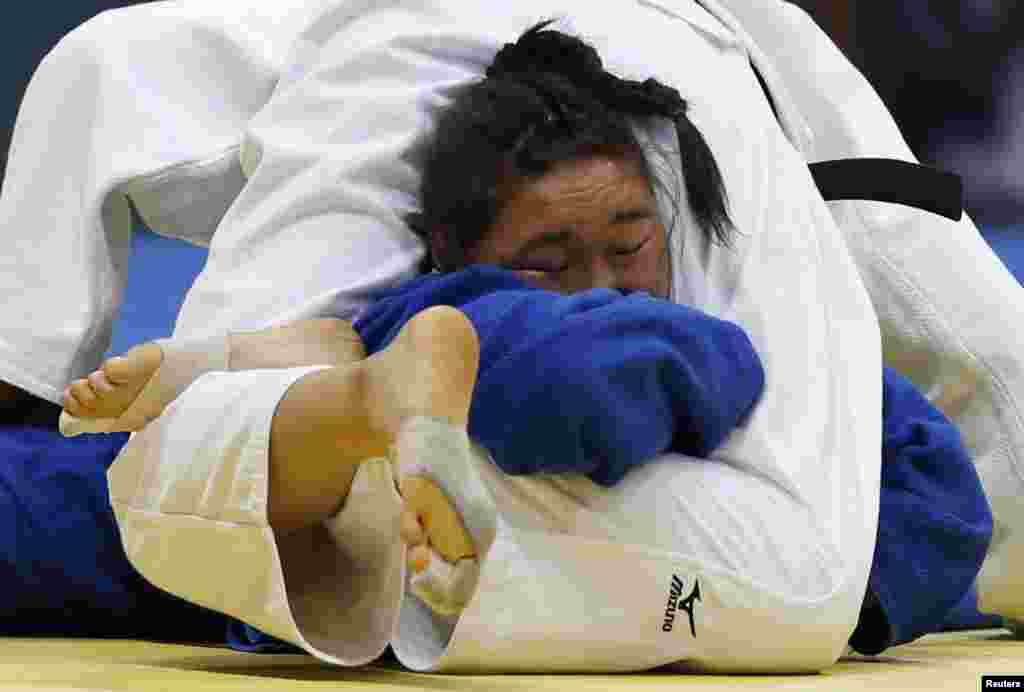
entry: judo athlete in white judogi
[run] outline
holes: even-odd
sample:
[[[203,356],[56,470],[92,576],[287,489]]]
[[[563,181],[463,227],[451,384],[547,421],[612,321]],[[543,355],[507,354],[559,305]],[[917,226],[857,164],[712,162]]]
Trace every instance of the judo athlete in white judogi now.
[[[199,335],[321,314],[350,315],[374,289],[409,275],[423,253],[398,216],[415,204],[416,168],[402,156],[451,86],[478,76],[502,43],[539,17],[565,13],[620,74],[655,74],[682,92],[719,162],[742,236],[732,252],[683,240],[687,224],[676,234],[674,299],[737,322],[746,330],[770,374],[761,403],[747,423],[711,456],[695,464],[667,456],[607,491],[582,480],[529,479],[530,494],[555,498],[577,516],[574,534],[553,535],[508,519],[503,505],[473,599],[452,632],[416,628],[429,622],[406,608],[394,633],[356,628],[358,597],[381,592],[380,583],[359,583],[351,515],[328,522],[336,543],[325,546],[278,545],[266,522],[267,439],[271,416],[283,393],[307,371],[219,373],[200,378],[160,419],[134,438],[111,473],[111,494],[128,554],[154,584],[241,619],[330,661],[354,664],[376,656],[390,637],[406,663],[418,669],[626,670],[675,661],[720,670],[805,670],[826,667],[843,651],[863,599],[877,519],[880,422],[880,355],[874,312],[838,227],[814,188],[803,159],[814,151],[796,110],[802,107],[813,124],[815,102],[791,102],[784,79],[729,13],[716,5],[586,7],[523,5],[505,17],[486,16],[473,6],[393,6],[356,12],[336,4],[281,25],[239,10],[236,17],[199,16],[199,9],[170,3],[103,16],[62,42],[45,67],[58,82],[61,61],[89,59],[104,87],[89,97],[99,109],[90,129],[62,146],[25,123],[17,131],[3,213],[11,234],[52,230],[52,245],[83,278],[80,290],[53,291],[13,272],[16,287],[39,296],[34,323],[13,317],[4,328],[3,378],[56,402],[66,381],[95,367],[115,305],[126,246],[125,190],[158,231],[198,210],[228,208],[211,242],[211,259],[185,304],[177,333]],[[146,75],[146,60],[111,78],[123,66],[102,35],[136,21],[163,37],[228,49],[218,103],[204,99],[210,83],[189,85],[195,108],[173,112],[189,95],[172,93],[186,81],[172,74]],[[697,641],[661,632],[671,575],[699,579],[708,635]],[[643,531],[655,544],[624,546],[612,507],[636,507],[666,492],[683,519],[665,526],[665,513],[630,516],[633,531]],[[28,204],[47,155],[91,169],[58,187],[44,177],[49,205]],[[975,331],[967,348],[952,345],[964,332],[931,333],[925,351],[979,354],[994,341]],[[112,125],[145,92],[148,113],[132,113],[154,127],[136,142],[94,141],[138,132]],[[805,23],[788,28],[792,10],[776,8],[774,28],[790,30],[825,60],[839,61]],[[1013,387],[980,391],[998,411],[1014,410]],[[980,382],[1006,382],[1018,372],[1014,359],[980,373]],[[747,62],[752,57],[763,74],[783,123],[781,130]],[[221,569],[199,575],[188,564],[228,564],[250,584],[244,591]],[[1001,558],[982,594],[1008,584],[1009,552]],[[279,285],[272,264],[302,267],[301,281]],[[35,208],[78,217],[37,222],[14,217]],[[13,165],[19,148],[36,147],[37,167]],[[1013,445],[994,466],[1012,480]],[[235,159],[251,177],[236,199],[238,172]],[[995,288],[1009,294],[1009,279],[992,270]],[[37,98],[48,97],[42,70],[34,83]],[[554,659],[546,641],[572,642]],[[617,42],[623,25],[644,42]],[[287,36],[287,28],[309,18],[307,31]],[[377,466],[381,485],[390,488],[389,468]],[[365,489],[375,473],[367,470],[355,485]],[[1003,315],[1014,307],[990,293]],[[879,279],[877,297],[896,292]],[[735,646],[737,633],[760,646]],[[997,261],[974,247],[986,267]],[[607,507],[596,519],[586,507]],[[507,481],[484,478],[492,489]],[[111,156],[92,157],[97,145]]]

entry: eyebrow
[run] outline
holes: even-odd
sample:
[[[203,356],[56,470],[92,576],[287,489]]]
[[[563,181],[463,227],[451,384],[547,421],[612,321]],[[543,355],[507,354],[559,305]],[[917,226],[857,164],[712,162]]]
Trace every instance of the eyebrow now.
[[[638,207],[630,209],[617,211],[612,217],[611,222],[612,225],[623,224],[646,219],[652,218],[655,214],[653,210],[647,207]]]

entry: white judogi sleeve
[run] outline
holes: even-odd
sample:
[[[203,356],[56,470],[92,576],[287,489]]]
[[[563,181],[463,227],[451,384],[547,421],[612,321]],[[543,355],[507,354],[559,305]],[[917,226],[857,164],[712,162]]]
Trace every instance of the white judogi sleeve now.
[[[4,247],[0,260],[0,378],[58,404],[65,384],[95,368],[107,348],[125,286],[131,227],[129,196],[154,231],[205,245],[244,181],[238,158],[245,127],[279,86],[296,34],[323,0],[293,0],[264,3],[240,0],[212,2],[155,2],[103,12],[65,36],[41,63],[27,89],[15,124],[0,204],[0,225]],[[249,294],[270,290],[266,285],[249,283]]]
[[[910,207],[876,202],[847,201],[830,203],[831,210],[843,232],[879,317],[886,359],[924,391],[940,395],[944,388],[977,382],[955,420],[972,455],[994,515],[994,541],[978,579],[979,609],[1024,620],[1024,514],[1021,503],[1024,487],[1024,331],[1014,326],[1024,323],[1024,290],[995,254],[966,215],[958,222]],[[786,2],[754,2],[750,0],[716,0],[733,12],[770,60],[773,69],[813,133],[813,146],[807,154],[810,161],[857,157],[884,157],[916,162],[891,116],[872,87],[802,9]],[[969,176],[972,171],[952,171]]]
[[[336,265],[341,286],[370,261],[370,244],[401,249],[394,209],[411,203],[415,169],[396,161],[450,86],[480,74],[497,49],[540,18],[563,16],[605,56],[609,69],[629,77],[655,76],[680,89],[721,165],[741,236],[734,251],[704,248],[686,214],[675,232],[678,299],[742,324],[764,360],[767,377],[765,396],[748,423],[707,461],[667,455],[608,491],[576,477],[508,480],[481,464],[479,475],[499,501],[501,526],[481,571],[480,587],[454,631],[420,616],[407,596],[393,641],[403,663],[420,670],[632,671],[682,660],[689,668],[744,671],[804,671],[828,667],[844,650],[864,595],[877,525],[881,424],[881,362],[876,318],[841,237],[795,146],[779,130],[749,68],[744,44],[715,19],[691,3],[598,4],[572,1],[525,0],[498,15],[478,3],[436,0],[358,6],[338,2],[299,39],[310,46],[308,67],[253,120],[247,140],[261,162],[214,238],[210,265],[191,295],[178,329],[202,330],[195,314],[261,320],[246,302],[252,282],[273,280],[282,294],[274,309],[297,304],[292,288]],[[332,599],[341,599],[337,563],[314,546],[280,549],[266,524],[266,448],[272,410],[294,376],[269,372],[207,375],[182,395],[169,413],[135,436],[111,471],[111,489],[129,556],[146,577],[173,593],[217,607],[332,662],[356,661],[349,646],[362,634]],[[291,223],[320,241],[324,263],[304,266],[310,254],[290,255]],[[246,269],[268,268],[273,257],[292,274],[290,283]],[[699,582],[693,629],[679,603]],[[352,538],[334,528],[328,531],[347,556]],[[200,579],[176,564],[210,566]],[[333,257],[336,238],[353,255]],[[233,285],[239,288],[239,305],[227,302]],[[305,623],[297,611],[323,615]],[[248,555],[244,571],[232,557]]]

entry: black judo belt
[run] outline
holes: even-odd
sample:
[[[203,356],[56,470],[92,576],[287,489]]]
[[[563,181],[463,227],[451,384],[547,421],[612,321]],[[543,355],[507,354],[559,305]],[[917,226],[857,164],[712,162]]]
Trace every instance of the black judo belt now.
[[[955,174],[900,160],[879,158],[853,158],[818,162],[808,165],[821,196],[827,201],[844,200],[868,200],[901,204],[938,214],[955,221],[961,219],[963,208],[963,189],[961,177]]]
[[[955,221],[961,220],[963,209],[963,187],[960,175],[900,160],[881,158],[849,158],[823,161],[809,164],[810,171],[820,193],[826,201],[849,200],[867,200],[901,204],[938,214]],[[750,64],[777,120],[778,111],[767,85],[752,60]]]

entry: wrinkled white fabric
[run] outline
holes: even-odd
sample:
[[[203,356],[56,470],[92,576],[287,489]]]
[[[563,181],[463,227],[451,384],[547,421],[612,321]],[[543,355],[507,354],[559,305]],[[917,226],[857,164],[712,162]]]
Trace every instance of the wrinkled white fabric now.
[[[199,337],[227,329],[245,330],[298,317],[348,311],[366,302],[363,292],[406,275],[423,252],[416,240],[398,223],[393,204],[359,184],[359,176],[403,177],[401,164],[375,168],[375,145],[354,140],[347,151],[331,146],[331,130],[344,124],[345,112],[334,107],[344,94],[318,88],[308,79],[324,36],[308,29],[325,0],[289,0],[267,3],[242,0],[155,2],[103,12],[63,38],[41,63],[26,91],[14,129],[0,203],[0,223],[6,244],[0,263],[0,378],[58,404],[66,384],[95,370],[110,342],[112,325],[125,290],[131,226],[129,198],[155,232],[211,247],[208,263],[186,301],[176,335]],[[241,160],[253,161],[254,147],[265,154],[246,189]],[[362,117],[386,131],[386,122],[364,107]],[[345,168],[357,172],[341,185]]]
[[[655,76],[680,89],[722,168],[740,235],[733,250],[705,247],[685,210],[673,238],[677,276],[675,299],[738,322],[747,330],[769,373],[764,398],[751,418],[707,461],[667,454],[608,490],[577,477],[505,478],[482,460],[474,469],[500,508],[495,539],[483,561],[477,593],[454,628],[418,613],[419,600],[404,595],[394,640],[404,663],[417,670],[631,671],[678,661],[688,668],[741,671],[799,671],[826,668],[844,651],[864,594],[877,524],[881,421],[880,346],[874,312],[840,232],[806,169],[798,118],[780,130],[748,64],[753,46],[722,21],[689,2],[521,2],[497,14],[480,3],[402,0],[388,3],[329,2],[297,38],[282,82],[246,125],[240,154],[252,176],[221,222],[211,244],[211,259],[186,301],[177,331],[244,327],[321,311],[344,313],[368,287],[402,278],[420,257],[420,248],[399,225],[397,213],[413,205],[418,174],[402,153],[444,101],[445,89],[480,75],[502,44],[548,15],[571,17],[566,27],[593,42],[612,71],[631,77]],[[327,551],[278,549],[265,520],[265,483],[234,483],[232,493],[218,492],[228,472],[264,479],[272,407],[301,370],[281,374],[221,373],[205,376],[182,395],[171,412],[134,437],[111,471],[111,488],[130,557],[143,574],[165,589],[240,617],[327,660],[352,663],[383,649],[389,637],[356,631],[335,605],[343,595],[323,585],[342,571]],[[297,569],[323,588],[312,597],[292,593],[288,574]],[[226,563],[216,540],[246,545],[246,564]],[[349,585],[349,599],[378,603],[362,582]],[[199,562],[218,566],[198,580],[184,569]],[[650,133],[663,145],[675,147],[670,130],[654,126]],[[334,534],[339,554],[356,555],[349,541]],[[296,617],[298,602],[306,614],[325,613],[315,622]],[[259,585],[238,594],[239,575]],[[679,602],[693,608],[694,630]]]
[[[974,460],[996,523],[993,542],[978,579],[979,609],[1024,620],[1024,442],[1024,332],[1014,326],[1024,323],[1024,290],[995,254],[966,215],[958,222],[900,205],[873,202],[845,201],[830,203],[879,317],[885,357],[923,391],[941,396],[944,389],[976,381],[970,396],[954,419]],[[854,157],[884,157],[917,162],[873,88],[803,11],[789,3],[719,0],[743,25],[775,66],[771,76],[783,84],[811,131],[809,161]],[[953,171],[968,176],[972,171]]]

